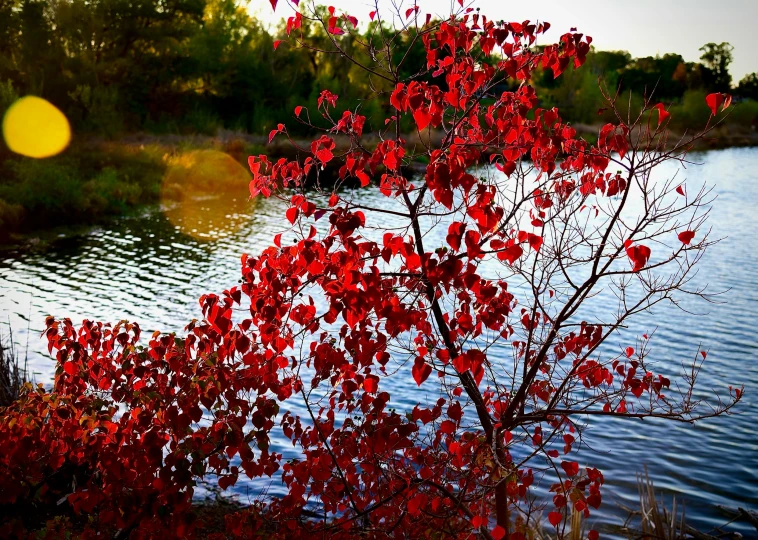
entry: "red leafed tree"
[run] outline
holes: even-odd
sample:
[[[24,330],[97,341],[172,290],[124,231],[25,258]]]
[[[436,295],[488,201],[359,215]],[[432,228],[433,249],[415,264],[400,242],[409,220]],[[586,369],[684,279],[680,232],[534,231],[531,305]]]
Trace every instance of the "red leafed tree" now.
[[[606,92],[604,106],[617,112],[617,122],[603,127],[595,146],[583,140],[555,109],[542,109],[529,79],[536,70],[549,69],[555,75],[583,63],[592,39],[570,31],[554,45],[535,47],[548,23],[499,23],[467,8],[434,22],[413,7],[390,14],[372,12],[374,41],[365,41],[356,33],[357,19],[329,8],[322,19],[315,10],[297,12],[287,23],[291,46],[310,46],[299,33],[305,23],[322,25],[331,48],[320,52],[345,55],[369,73],[390,111],[374,146],[364,142],[365,119],[358,110],[340,110],[338,96],[324,90],[313,112],[297,106],[293,119],[324,131],[293,160],[250,157],[252,196],[281,197],[288,205],[282,231],[263,252],[242,257],[242,284],[200,299],[204,320],[189,324],[185,338],[155,333],[146,348],[139,347],[139,326],[49,320],[46,335],[60,362],[53,392],[31,391],[0,424],[1,444],[14,449],[1,459],[14,489],[0,494],[0,504],[15,504],[67,463],[90,472],[67,499],[77,512],[93,512],[123,531],[192,531],[190,501],[197,478],[215,475],[223,489],[246,477],[281,475],[287,495],[262,501],[229,521],[229,533],[244,536],[257,529],[283,537],[452,537],[521,538],[544,515],[561,536],[572,511],[588,515],[601,504],[602,472],[571,457],[582,442],[583,425],[600,415],[630,419],[653,417],[688,422],[725,413],[742,397],[741,387],[715,403],[699,403],[693,391],[705,352],[695,348],[677,384],[655,371],[647,337],[621,333],[630,319],[682,294],[704,294],[688,286],[693,269],[711,241],[705,223],[710,193],[655,175],[659,164],[684,159],[691,144],[715,126],[729,96],[710,95],[711,121],[691,139],[669,141],[667,108],[648,99],[635,117],[618,114],[615,95]],[[426,52],[426,69],[411,79],[400,80],[404,51],[421,41]],[[419,386],[416,405],[393,402],[390,382]],[[387,204],[368,204],[361,190],[340,190],[344,182],[380,191]],[[534,501],[530,488],[538,479],[551,485],[552,500]],[[271,437],[290,439],[295,458],[271,451]],[[326,190],[320,176],[327,167],[339,172],[335,186]],[[366,46],[369,64],[346,52],[348,39],[352,48]],[[411,162],[429,163],[421,175],[408,170]],[[270,137],[287,137],[287,124],[280,124]],[[405,137],[400,127],[411,123],[417,132]],[[18,417],[51,419],[46,422],[21,422]]]

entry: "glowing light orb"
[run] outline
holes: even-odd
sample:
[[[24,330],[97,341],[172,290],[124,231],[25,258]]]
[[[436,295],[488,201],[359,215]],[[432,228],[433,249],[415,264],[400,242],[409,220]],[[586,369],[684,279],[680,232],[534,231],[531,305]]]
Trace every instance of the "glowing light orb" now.
[[[255,203],[249,200],[249,191],[250,173],[237,161],[226,153],[214,150],[195,150],[169,157],[167,170],[162,184],[161,197],[164,215],[181,231],[199,240],[212,241],[228,236],[238,230],[251,219],[251,211]]]
[[[5,114],[2,125],[3,136],[9,149],[15,153],[34,158],[46,158],[57,154],[64,150],[70,142],[71,132],[68,120],[62,112],[49,102],[39,97],[28,96],[19,99],[10,106]]]

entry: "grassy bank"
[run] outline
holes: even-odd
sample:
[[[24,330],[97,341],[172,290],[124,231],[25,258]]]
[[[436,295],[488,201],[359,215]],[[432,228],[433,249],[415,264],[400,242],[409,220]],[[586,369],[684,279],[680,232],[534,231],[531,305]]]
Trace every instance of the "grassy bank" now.
[[[132,207],[155,199],[163,170],[163,161],[159,150],[154,148],[136,149],[117,147],[106,149],[95,147],[72,149],[61,156],[44,160],[10,157],[6,157],[0,165],[0,226],[7,234],[64,224],[96,222],[104,217],[121,213]]]

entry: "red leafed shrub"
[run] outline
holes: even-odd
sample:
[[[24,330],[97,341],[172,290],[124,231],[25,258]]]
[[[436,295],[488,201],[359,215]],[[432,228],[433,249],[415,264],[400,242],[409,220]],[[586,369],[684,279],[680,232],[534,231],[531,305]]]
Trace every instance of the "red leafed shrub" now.
[[[543,49],[532,46],[550,25],[496,22],[464,8],[442,21],[421,20],[418,10],[409,10],[401,24],[426,51],[426,70],[407,81],[399,78],[403,42],[381,33],[381,14],[371,13],[376,42],[356,40],[357,19],[330,8],[323,21],[303,12],[287,23],[292,47],[303,43],[303,24],[320,24],[333,53],[345,54],[365,44],[373,62],[354,61],[386,87],[387,121],[371,127],[358,109],[339,111],[339,96],[324,90],[315,112],[296,107],[292,120],[309,124],[316,115],[331,125],[295,160],[250,157],[252,196],[279,197],[289,204],[273,243],[259,254],[243,255],[241,285],[199,298],[204,319],[188,324],[184,337],[155,333],[145,344],[137,325],[48,320],[45,335],[59,363],[52,391],[32,389],[0,415],[0,507],[4,513],[56,504],[76,518],[85,537],[108,528],[122,537],[191,536],[197,529],[191,496],[199,479],[215,479],[223,490],[245,478],[280,477],[287,495],[269,498],[227,519],[227,535],[238,537],[376,537],[522,538],[541,516],[562,535],[572,510],[588,516],[602,503],[603,473],[569,455],[583,443],[581,423],[597,415],[690,421],[727,412],[741,397],[742,389],[701,414],[692,393],[699,362],[675,384],[654,370],[645,335],[617,351],[608,340],[635,315],[686,290],[692,268],[710,242],[705,227],[704,189],[688,196],[682,186],[650,174],[664,161],[683,158],[691,141],[668,144],[666,107],[647,100],[639,115],[601,128],[597,146],[590,145],[552,109],[543,109],[529,82],[535,70],[549,69],[556,77],[570,65],[580,67],[592,40],[573,31]],[[378,189],[389,204],[375,207],[338,187],[346,181]],[[421,387],[415,407],[394,403],[387,381]],[[538,480],[552,484],[544,515],[532,511],[531,486]],[[340,175],[333,190],[312,189],[325,166],[336,164]],[[729,99],[720,95],[708,101],[714,126]],[[294,458],[272,451],[272,437],[289,439]],[[586,303],[600,294],[614,300],[590,315]],[[405,167],[422,156],[429,165],[419,178]],[[407,120],[420,132],[411,145],[400,129]],[[370,128],[381,135],[381,143],[366,147],[362,134]],[[287,136],[286,124],[279,124],[270,137]],[[348,149],[335,144],[337,132],[350,141]],[[615,96],[606,95],[606,107],[615,110]]]

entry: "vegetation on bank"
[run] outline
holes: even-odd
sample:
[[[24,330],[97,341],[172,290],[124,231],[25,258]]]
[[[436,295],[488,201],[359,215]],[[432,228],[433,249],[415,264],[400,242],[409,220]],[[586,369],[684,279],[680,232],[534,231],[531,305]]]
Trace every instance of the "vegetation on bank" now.
[[[129,208],[156,200],[164,167],[160,149],[154,148],[143,149],[118,146],[108,149],[100,147],[88,148],[76,146],[60,156],[45,160],[3,158],[0,167],[0,226],[5,233],[64,224],[96,222],[104,217],[122,213]]]
[[[75,144],[61,155],[42,160],[14,156],[7,152],[0,152],[0,242],[10,242],[19,234],[56,226],[98,223],[148,204],[158,203],[161,198],[167,169],[183,155],[195,149],[215,149],[231,156],[241,164],[246,164],[248,154],[263,152],[263,146],[240,139],[223,140],[206,138],[197,140],[187,138],[172,142],[152,141],[142,144],[134,142],[84,142]]]
[[[28,233],[63,225],[83,225],[100,223],[160,201],[168,166],[183,155],[196,150],[217,150],[231,156],[242,165],[247,166],[247,156],[265,154],[275,158],[292,151],[291,147],[284,145],[265,146],[263,138],[234,134],[225,137],[157,136],[130,137],[120,141],[87,141],[76,143],[61,155],[42,160],[16,156],[0,148],[0,243],[14,243]],[[699,141],[695,148],[699,150],[758,144],[758,133],[736,132],[727,125],[717,129],[709,140]],[[592,143],[596,142],[599,126],[578,124],[577,129],[584,139]],[[758,102],[736,104],[735,110],[745,107],[758,107]],[[671,114],[688,114],[686,106],[682,107]],[[375,147],[375,141],[369,141],[367,148]],[[175,189],[182,182],[173,181]],[[423,159],[419,159],[419,165],[423,166]],[[174,199],[181,200],[180,193]]]

